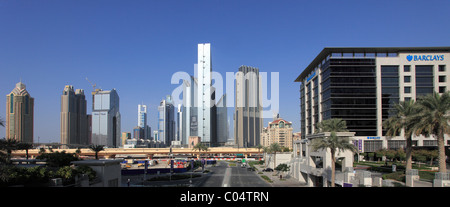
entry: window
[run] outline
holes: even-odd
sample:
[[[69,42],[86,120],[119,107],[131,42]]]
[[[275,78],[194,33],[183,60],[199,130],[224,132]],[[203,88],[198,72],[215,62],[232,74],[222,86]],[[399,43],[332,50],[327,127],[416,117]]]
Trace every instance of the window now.
[[[382,143],[382,141],[380,140],[364,140],[364,152],[374,152],[379,150],[383,148]]]
[[[411,93],[411,87],[405,87],[404,89],[404,93]]]
[[[333,53],[332,52],[331,57],[342,57],[342,53]]]
[[[11,93],[10,98],[10,113],[14,113],[14,94]]]
[[[444,72],[445,70],[445,65],[439,65],[439,72]]]
[[[446,76],[439,76],[439,82],[446,82]]]
[[[440,86],[439,89],[439,93],[445,93],[446,89],[446,87],[444,86]]]
[[[387,54],[385,53],[377,53],[377,57],[387,57]]]
[[[388,53],[388,55],[386,56],[391,57],[397,57],[398,55],[398,53]]]
[[[404,72],[410,72],[410,66],[408,65],[404,65]]]
[[[25,97],[25,114],[29,114],[29,97],[27,94]]]
[[[410,83],[411,81],[411,76],[404,76],[404,82],[406,83]]]
[[[411,99],[411,97],[405,97],[404,100],[405,102],[409,102]]]
[[[366,53],[366,57],[375,57],[375,53]]]

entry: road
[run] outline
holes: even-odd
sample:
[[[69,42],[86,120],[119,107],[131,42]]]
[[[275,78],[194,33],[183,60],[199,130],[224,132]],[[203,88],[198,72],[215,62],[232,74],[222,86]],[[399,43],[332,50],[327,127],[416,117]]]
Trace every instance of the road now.
[[[196,186],[201,187],[271,187],[271,185],[265,181],[254,171],[249,171],[244,166],[244,168],[240,166],[240,163],[236,163],[236,166],[229,166],[228,162],[222,161],[218,161],[215,167],[210,167],[208,168],[211,172],[198,182]]]

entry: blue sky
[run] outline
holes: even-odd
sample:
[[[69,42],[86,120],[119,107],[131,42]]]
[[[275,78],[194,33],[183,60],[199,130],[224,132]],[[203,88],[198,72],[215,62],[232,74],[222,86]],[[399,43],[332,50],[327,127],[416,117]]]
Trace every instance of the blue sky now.
[[[172,74],[180,70],[193,75],[194,64],[197,60],[197,43],[211,43],[213,70],[221,73],[236,72],[241,65],[257,67],[263,72],[279,72],[280,84],[280,116],[293,123],[295,131],[300,131],[299,84],[293,81],[324,47],[385,47],[408,46],[449,46],[450,21],[450,1],[320,1],[280,0],[276,1],[246,0],[188,0],[166,1],[68,0],[24,0],[20,1],[0,0],[0,98],[0,116],[4,119],[6,111],[6,96],[22,78],[30,94],[35,98],[34,140],[60,142],[60,96],[65,84],[86,90],[89,114],[92,102],[90,94],[92,87],[86,77],[104,90],[116,89],[120,97],[120,109],[122,117],[122,132],[131,130],[137,123],[137,105],[141,103],[149,105],[150,110],[148,119],[152,130],[156,129],[157,105],[166,94],[170,94],[178,85],[170,83]],[[1,127],[0,137],[5,137],[5,128]]]

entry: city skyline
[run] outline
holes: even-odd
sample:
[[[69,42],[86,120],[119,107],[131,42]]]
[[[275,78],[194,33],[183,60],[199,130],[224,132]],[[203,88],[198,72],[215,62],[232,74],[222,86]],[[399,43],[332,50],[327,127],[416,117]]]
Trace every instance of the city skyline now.
[[[0,117],[6,121],[6,96],[21,79],[34,99],[34,140],[44,142],[60,142],[60,104],[61,89],[66,85],[73,85],[89,94],[94,90],[86,77],[99,88],[106,90],[116,89],[121,99],[121,132],[131,132],[136,125],[136,105],[143,103],[148,106],[148,126],[157,129],[157,108],[161,99],[182,84],[170,84],[171,76],[178,71],[194,74],[192,65],[197,61],[197,43],[211,42],[214,70],[223,75],[227,72],[236,72],[240,65],[250,65],[259,68],[261,72],[280,72],[280,116],[293,122],[294,133],[300,131],[300,117],[299,84],[293,81],[324,47],[342,46],[361,47],[450,46],[447,36],[450,28],[444,26],[450,14],[444,9],[450,7],[450,2],[441,1],[411,2],[374,1],[363,4],[358,1],[334,2],[329,1],[311,2],[284,1],[280,2],[258,1],[233,2],[191,1],[173,1],[155,2],[139,1],[131,3],[112,1],[78,2],[73,1],[57,2],[0,2],[0,25],[5,32],[0,33],[0,69],[3,73],[0,77]],[[86,95],[88,114],[92,114],[92,96]],[[0,138],[5,137],[5,128],[0,126]],[[265,118],[264,127],[271,120]],[[199,33],[200,23],[204,25]]]

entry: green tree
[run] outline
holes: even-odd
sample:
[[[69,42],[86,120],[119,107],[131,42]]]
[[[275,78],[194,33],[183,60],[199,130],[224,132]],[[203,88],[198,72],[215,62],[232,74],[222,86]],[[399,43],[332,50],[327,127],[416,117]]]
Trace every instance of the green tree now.
[[[41,154],[36,158],[38,159],[42,159],[46,160],[48,166],[53,167],[59,167],[68,166],[70,165],[72,161],[76,161],[80,160],[74,155],[76,154],[68,153],[64,152],[66,151],[58,152],[59,151],[51,153],[45,153]]]
[[[406,143],[406,171],[412,169],[412,128],[415,123],[411,122],[414,121],[408,118],[410,117],[418,112],[418,109],[415,104],[413,99],[409,101],[401,101],[398,103],[394,104],[394,108],[390,112],[395,115],[389,117],[388,119],[383,122],[383,127],[386,131],[386,136],[390,137],[395,136],[399,136],[403,129],[405,133]]]
[[[313,150],[320,150],[318,149],[325,150],[330,149],[332,162],[331,168],[331,186],[334,187],[335,185],[335,170],[336,156],[336,152],[339,152],[347,150],[351,150],[352,152],[356,152],[355,145],[351,144],[348,137],[338,137],[335,132],[344,132],[348,131],[345,120],[339,119],[329,119],[318,123],[317,126],[318,132],[330,132],[330,136],[319,138],[313,139],[312,146]]]
[[[102,145],[90,145],[89,148],[90,149],[95,152],[95,159],[98,160],[98,154],[99,152],[104,150],[104,146]]]
[[[396,153],[394,150],[387,150],[386,153],[386,158],[392,161],[393,161],[394,157],[395,159]]]
[[[398,160],[399,161],[401,162],[405,160],[406,158],[406,154],[404,150],[402,149],[404,148],[400,148],[396,150],[395,154],[396,154],[395,156]]]
[[[427,160],[426,151],[424,150],[413,150],[412,154],[412,158],[420,162],[416,162],[419,164],[419,168],[420,168],[420,164],[421,162],[425,163]]]
[[[290,168],[291,167],[286,164],[284,162],[283,164],[279,164],[275,169],[275,170],[283,172],[285,172],[289,171]]]
[[[437,137],[438,149],[439,168],[439,172],[444,173],[446,172],[445,152],[444,139],[444,134],[450,134],[450,125],[449,127],[450,119],[449,113],[450,109],[450,90],[441,95],[435,92],[426,96],[422,97],[417,101],[419,109],[419,113],[412,116],[411,117],[412,122],[415,123],[414,128],[414,135],[423,135],[427,137],[433,135]]]

